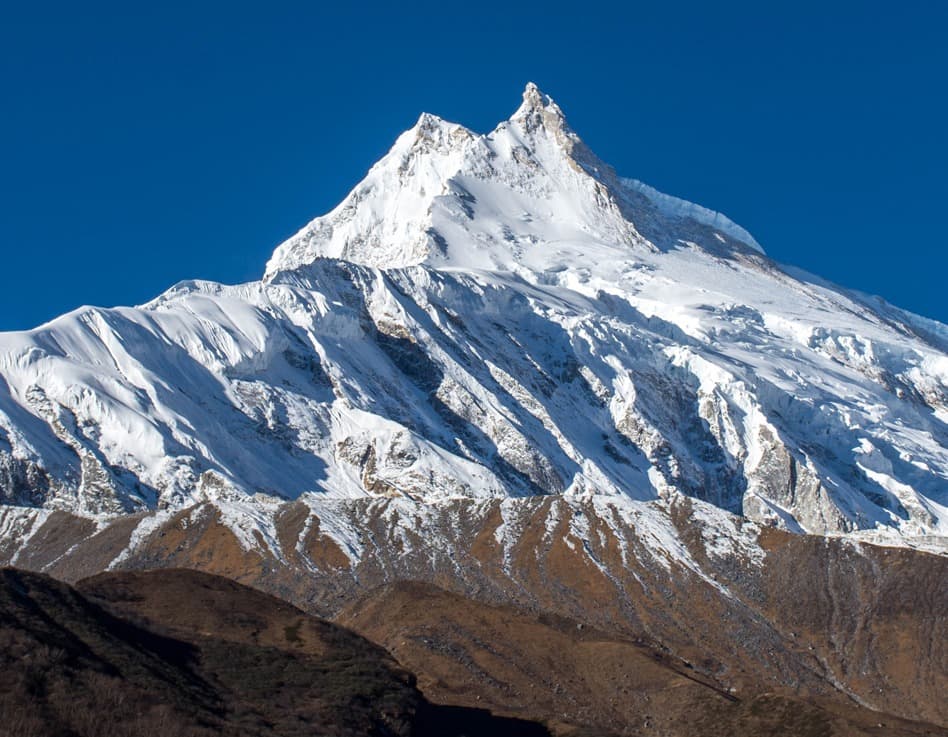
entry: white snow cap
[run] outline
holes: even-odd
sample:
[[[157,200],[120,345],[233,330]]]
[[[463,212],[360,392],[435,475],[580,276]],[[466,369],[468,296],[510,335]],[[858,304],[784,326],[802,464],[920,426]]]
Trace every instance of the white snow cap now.
[[[320,258],[334,258],[386,269],[424,264],[437,268],[472,268],[516,273],[526,277],[561,267],[563,252],[570,251],[575,266],[595,267],[588,244],[590,237],[610,260],[628,258],[630,249],[661,250],[681,246],[762,251],[750,235],[722,215],[617,177],[612,168],[595,156],[569,126],[560,107],[531,81],[516,112],[485,136],[427,113],[422,114],[415,126],[401,135],[390,151],[336,209],[316,219],[276,249],[267,267],[265,279],[309,265]],[[668,240],[683,221],[692,232],[687,239]]]

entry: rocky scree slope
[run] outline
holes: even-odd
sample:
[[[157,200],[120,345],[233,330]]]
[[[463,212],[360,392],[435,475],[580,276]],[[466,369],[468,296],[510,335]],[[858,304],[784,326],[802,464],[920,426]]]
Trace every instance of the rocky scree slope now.
[[[817,697],[776,689],[765,680],[741,690],[724,688],[697,671],[691,662],[678,659],[641,641],[564,618],[505,606],[490,606],[419,582],[397,582],[375,590],[350,603],[336,619],[382,645],[418,676],[419,687],[431,700],[489,708],[494,713],[544,720],[555,734],[562,736],[640,734],[666,737],[763,735],[786,735],[796,737],[934,735],[947,733],[933,724],[902,719],[866,708],[838,693]]]

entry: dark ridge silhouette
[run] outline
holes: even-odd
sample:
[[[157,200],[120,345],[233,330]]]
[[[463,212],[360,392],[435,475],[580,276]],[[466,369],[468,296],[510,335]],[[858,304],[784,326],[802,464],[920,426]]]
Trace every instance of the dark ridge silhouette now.
[[[542,724],[494,716],[487,710],[429,704],[417,689],[415,676],[400,666],[384,649],[340,626],[310,616],[280,600],[219,577],[179,569],[140,574],[103,574],[82,583],[78,590],[43,575],[8,568],[0,570],[0,735],[15,737],[207,737],[291,737],[307,735],[403,737],[549,737]]]

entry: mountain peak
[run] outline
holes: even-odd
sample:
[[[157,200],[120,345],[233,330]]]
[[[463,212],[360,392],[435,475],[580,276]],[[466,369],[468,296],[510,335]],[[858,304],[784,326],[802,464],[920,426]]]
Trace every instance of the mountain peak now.
[[[535,83],[531,82],[527,82],[523,94],[523,101],[524,105],[528,105],[537,108],[542,108],[554,104],[552,98],[541,91]]]
[[[533,82],[526,84],[520,108],[491,133],[482,135],[429,113],[422,113],[413,127],[401,134],[391,149],[336,209],[314,220],[276,249],[266,268],[265,279],[311,264],[318,258],[334,258],[380,268],[399,268],[425,263],[446,267],[541,273],[558,266],[566,245],[555,249],[525,248],[524,244],[580,242],[591,236],[619,260],[626,258],[629,243],[649,243],[648,248],[672,248],[669,233],[684,219],[718,233],[704,246],[715,249],[726,243],[725,235],[761,251],[748,233],[718,214],[665,195],[632,180],[622,180],[587,147],[567,123],[560,107]],[[686,243],[704,243],[700,234],[690,233]],[[572,252],[578,263],[588,260],[583,249]],[[656,227],[656,217],[667,224]]]
[[[639,516],[676,510],[678,494],[694,499],[688,518],[697,524],[726,512],[764,525],[948,552],[948,326],[928,322],[753,255],[753,239],[724,217],[617,176],[564,123],[560,109],[532,84],[516,117],[484,134],[422,115],[340,204],[307,225],[273,253],[263,281],[229,287],[201,281],[180,287],[141,309],[83,309],[30,332],[0,335],[0,564],[9,536],[32,535],[34,522],[60,509],[99,520],[133,511],[215,506],[244,549],[276,556],[309,548],[317,528],[301,526],[299,540],[284,537],[269,497],[397,498],[407,504],[559,496],[522,514],[505,504],[494,539],[505,552],[517,545],[522,526],[536,522],[580,550],[589,535],[602,559],[622,561],[633,530],[650,529],[641,549],[668,539],[668,562],[693,560],[675,531],[684,518]],[[417,537],[465,534],[450,521],[463,512],[444,506],[443,516],[393,505],[389,514],[354,506],[353,517],[319,515],[318,533],[353,564],[372,546],[371,533],[390,523],[414,562]],[[635,509],[606,513],[611,543],[585,522],[567,528],[563,505],[625,500]],[[707,556],[737,556],[746,528],[717,516]],[[129,551],[158,527],[124,528]],[[29,517],[11,518],[7,509],[43,506]]]
[[[565,116],[560,108],[551,97],[542,92],[534,82],[528,82],[523,93],[523,100],[521,105],[511,118],[512,122],[518,123],[530,131],[542,126],[555,130],[566,128]]]
[[[428,131],[453,126],[457,124],[450,123],[439,116],[426,112],[422,112],[412,130]]]

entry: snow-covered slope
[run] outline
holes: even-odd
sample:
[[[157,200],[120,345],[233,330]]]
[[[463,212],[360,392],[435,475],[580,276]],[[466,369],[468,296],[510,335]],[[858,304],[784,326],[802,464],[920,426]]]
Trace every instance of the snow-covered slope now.
[[[582,143],[551,99],[529,84],[517,113],[484,136],[424,114],[338,207],[277,248],[261,281],[237,286],[185,281],[140,309],[81,309],[29,332],[0,334],[0,495],[7,506],[60,509],[102,520],[142,510],[175,508],[210,499],[234,529],[256,529],[266,538],[267,516],[278,500],[402,496],[421,506],[469,498],[557,495],[649,508],[682,494],[735,515],[800,532],[838,534],[943,549],[948,531],[948,328],[771,262],[748,233],[725,217],[618,176]]]

